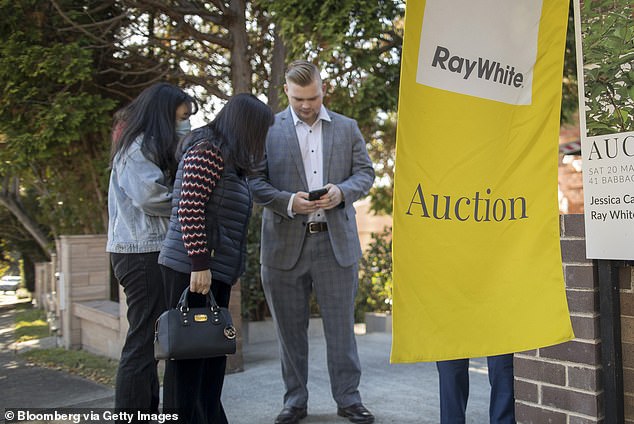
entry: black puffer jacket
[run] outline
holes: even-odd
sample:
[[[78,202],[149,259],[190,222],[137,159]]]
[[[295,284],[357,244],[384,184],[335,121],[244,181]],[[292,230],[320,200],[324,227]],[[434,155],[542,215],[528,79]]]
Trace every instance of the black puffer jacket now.
[[[252,203],[251,195],[245,178],[237,173],[234,168],[225,164],[224,171],[216,185],[206,206],[206,217],[208,248],[210,252],[209,264],[214,280],[218,280],[228,284],[234,284],[239,276],[244,272],[246,253],[246,241],[248,222],[250,216]],[[182,183],[183,162],[181,159],[175,179],[169,228],[161,249],[158,262],[163,265],[181,273],[191,273],[191,264],[182,240],[182,229],[177,214]],[[209,131],[200,130],[192,133],[186,151],[199,142],[205,139],[209,140]],[[215,139],[211,138],[211,142],[218,143]]]

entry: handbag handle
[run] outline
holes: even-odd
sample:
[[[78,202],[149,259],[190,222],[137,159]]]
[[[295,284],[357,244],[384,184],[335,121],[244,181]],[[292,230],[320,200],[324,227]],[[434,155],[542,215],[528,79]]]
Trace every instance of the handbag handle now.
[[[187,286],[182,293],[178,303],[177,308],[182,312],[186,312],[189,310],[188,301],[190,290]],[[215,312],[219,310],[219,307],[210,289],[206,295],[206,306],[210,307],[211,311]]]

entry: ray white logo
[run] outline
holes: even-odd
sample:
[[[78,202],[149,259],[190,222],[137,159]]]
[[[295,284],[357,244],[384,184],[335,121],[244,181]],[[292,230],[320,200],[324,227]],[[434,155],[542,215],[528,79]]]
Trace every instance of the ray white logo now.
[[[459,56],[452,55],[447,47],[437,46],[436,51],[432,60],[432,67],[437,67],[443,70],[460,74],[466,80],[473,76],[482,79],[501,84],[512,86],[516,88],[521,88],[524,78],[523,74],[516,71],[514,66],[507,65],[505,66],[496,61],[479,57],[475,59],[464,58]]]
[[[542,0],[526,0],[519,2],[510,2],[506,0],[427,0],[424,14],[419,51],[416,81],[421,84],[453,92],[516,105],[529,105],[532,99],[533,71],[537,54],[537,39],[541,14]]]

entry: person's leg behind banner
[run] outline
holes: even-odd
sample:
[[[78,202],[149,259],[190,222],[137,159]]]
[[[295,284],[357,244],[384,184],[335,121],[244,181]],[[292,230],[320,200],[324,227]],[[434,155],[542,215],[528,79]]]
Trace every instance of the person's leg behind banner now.
[[[464,424],[467,404],[469,393],[469,377],[468,373],[469,359],[459,359],[460,360],[437,361],[437,367],[439,376],[441,424]]]
[[[489,379],[491,386],[491,394],[489,411],[491,424],[515,424],[514,386],[513,363],[513,354],[503,354],[505,355],[491,356],[487,358]]]

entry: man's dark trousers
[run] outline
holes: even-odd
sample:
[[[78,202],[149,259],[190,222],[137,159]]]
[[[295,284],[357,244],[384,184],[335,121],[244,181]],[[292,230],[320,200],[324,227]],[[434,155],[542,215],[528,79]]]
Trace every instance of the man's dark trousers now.
[[[465,424],[465,414],[469,392],[469,377],[468,373],[469,359],[458,359],[460,360],[438,361],[437,366],[439,374],[441,420],[441,424]],[[489,381],[491,385],[491,391],[489,411],[491,424],[515,424],[513,380],[513,354],[506,354],[487,357]]]

